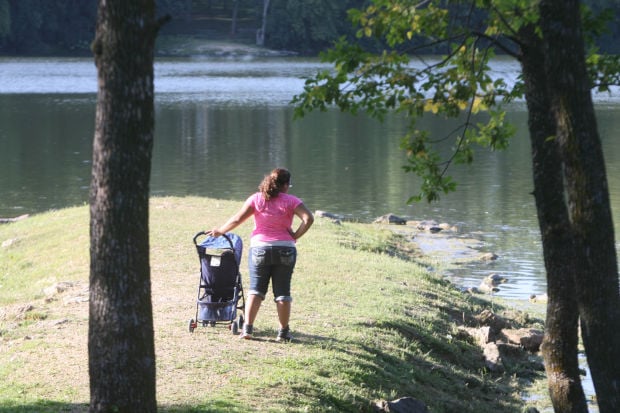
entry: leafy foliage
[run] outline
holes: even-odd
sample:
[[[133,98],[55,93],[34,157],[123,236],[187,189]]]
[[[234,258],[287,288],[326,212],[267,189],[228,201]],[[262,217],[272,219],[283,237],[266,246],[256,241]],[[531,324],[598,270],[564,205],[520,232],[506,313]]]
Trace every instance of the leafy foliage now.
[[[325,110],[332,105],[354,114],[363,111],[381,121],[389,111],[405,114],[410,123],[409,132],[403,139],[401,146],[408,156],[404,171],[417,173],[422,179],[420,193],[409,200],[435,201],[456,188],[456,183],[446,174],[451,163],[472,163],[476,146],[494,150],[506,148],[515,127],[505,121],[504,105],[523,96],[524,86],[520,78],[510,84],[492,71],[491,62],[498,52],[519,59],[520,48],[519,35],[523,27],[537,27],[537,2],[525,0],[430,1],[394,0],[374,0],[366,9],[349,11],[350,19],[358,26],[357,38],[372,37],[382,39],[388,47],[381,53],[371,53],[341,38],[332,49],[321,55],[322,60],[333,64],[335,70],[322,72],[306,80],[304,91],[293,99],[296,118],[314,110]],[[602,91],[618,81],[618,60],[614,57],[591,55],[591,75]],[[449,136],[432,136],[416,127],[416,121],[423,116],[437,116],[460,119],[462,125]],[[452,154],[441,155],[435,144],[446,139],[454,139]],[[601,17],[588,16],[593,34]],[[438,45],[447,52],[440,56],[428,56]]]
[[[358,37],[371,36],[383,38],[392,49],[378,55],[366,52],[342,39],[329,51],[322,55],[323,60],[334,64],[335,72],[325,71],[306,81],[304,92],[293,99],[298,117],[314,109],[324,110],[332,103],[344,111],[356,112],[363,110],[381,121],[389,110],[405,114],[410,122],[410,133],[403,138],[401,146],[406,151],[408,164],[404,167],[405,171],[414,172],[422,177],[421,193],[409,200],[425,199],[432,201],[439,199],[440,194],[455,190],[455,182],[445,173],[452,162],[470,163],[474,157],[474,145],[480,145],[503,149],[514,130],[504,122],[504,112],[500,110],[489,111],[494,107],[520,96],[521,84],[509,85],[502,79],[492,77],[489,62],[495,55],[493,43],[485,33],[469,23],[478,21],[476,14],[458,7],[442,8],[430,3],[421,8],[409,1],[378,0],[364,10],[351,10],[351,20],[359,26]],[[430,137],[429,133],[416,129],[416,120],[427,114],[455,118],[464,116],[462,125],[456,133],[453,153],[445,160],[432,144],[449,137]],[[449,46],[449,53],[441,58],[418,57],[414,60],[409,53],[392,50],[410,42],[415,53],[425,50],[425,45],[445,41]],[[487,122],[474,123],[473,118],[480,111],[488,111],[489,118]]]

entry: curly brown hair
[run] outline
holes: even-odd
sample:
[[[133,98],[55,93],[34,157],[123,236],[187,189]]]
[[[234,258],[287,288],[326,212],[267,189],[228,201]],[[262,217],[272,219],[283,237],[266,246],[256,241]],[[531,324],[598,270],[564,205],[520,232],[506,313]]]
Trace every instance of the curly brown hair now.
[[[287,169],[281,168],[274,168],[270,174],[265,176],[263,180],[258,187],[258,189],[262,194],[265,200],[269,200],[270,199],[278,196],[281,191],[283,186],[290,183],[290,173]]]

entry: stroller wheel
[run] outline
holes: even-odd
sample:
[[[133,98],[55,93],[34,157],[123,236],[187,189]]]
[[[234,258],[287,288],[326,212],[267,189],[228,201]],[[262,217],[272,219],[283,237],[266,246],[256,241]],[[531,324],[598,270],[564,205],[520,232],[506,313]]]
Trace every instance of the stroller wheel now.
[[[231,323],[231,328],[232,334],[238,334],[239,330],[239,325],[236,320]]]
[[[244,319],[243,315],[240,315],[238,319],[238,326],[240,330],[243,327],[244,323]]]
[[[192,319],[190,319],[188,327],[190,333],[194,333],[193,332],[196,327],[196,322]]]

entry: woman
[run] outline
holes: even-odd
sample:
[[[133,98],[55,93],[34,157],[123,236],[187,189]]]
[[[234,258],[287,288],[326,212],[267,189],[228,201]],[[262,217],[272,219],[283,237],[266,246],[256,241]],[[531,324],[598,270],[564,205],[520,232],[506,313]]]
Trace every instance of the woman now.
[[[240,338],[252,339],[254,321],[267,292],[270,280],[277,308],[279,327],[277,341],[291,341],[289,325],[292,298],[290,291],[292,274],[295,266],[297,253],[295,243],[313,225],[314,217],[300,199],[287,193],[291,186],[289,170],[277,168],[267,175],[258,187],[259,191],[248,198],[239,211],[220,227],[207,232],[207,234],[216,237],[232,230],[254,215],[255,227],[251,235],[249,254],[249,266],[250,286],[245,315],[245,323]],[[297,230],[291,229],[295,214],[301,221]]]

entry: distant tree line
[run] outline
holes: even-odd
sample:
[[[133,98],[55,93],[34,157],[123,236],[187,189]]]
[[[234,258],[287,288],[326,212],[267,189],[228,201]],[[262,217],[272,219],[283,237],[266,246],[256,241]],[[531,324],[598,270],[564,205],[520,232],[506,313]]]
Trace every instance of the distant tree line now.
[[[357,30],[352,27],[347,15],[347,9],[364,7],[370,0],[157,0],[157,15],[171,15],[172,21],[161,32],[167,35],[190,35],[207,40],[222,39],[241,42],[260,44],[272,49],[293,51],[304,55],[314,55],[330,46],[341,36],[352,38]],[[86,55],[91,53],[90,48],[95,31],[97,0],[0,0],[0,55]],[[608,34],[602,36],[599,45],[603,51],[620,54],[620,25],[616,17],[607,26]],[[608,8],[614,17],[620,15],[620,0],[588,0],[587,3],[596,13]],[[370,49],[378,49],[384,46],[376,43],[364,45]],[[443,52],[431,48],[428,52]]]
[[[0,0],[0,53],[4,55],[33,55],[72,54],[87,51],[94,36],[97,5],[96,0],[58,0],[54,1],[42,0]]]

